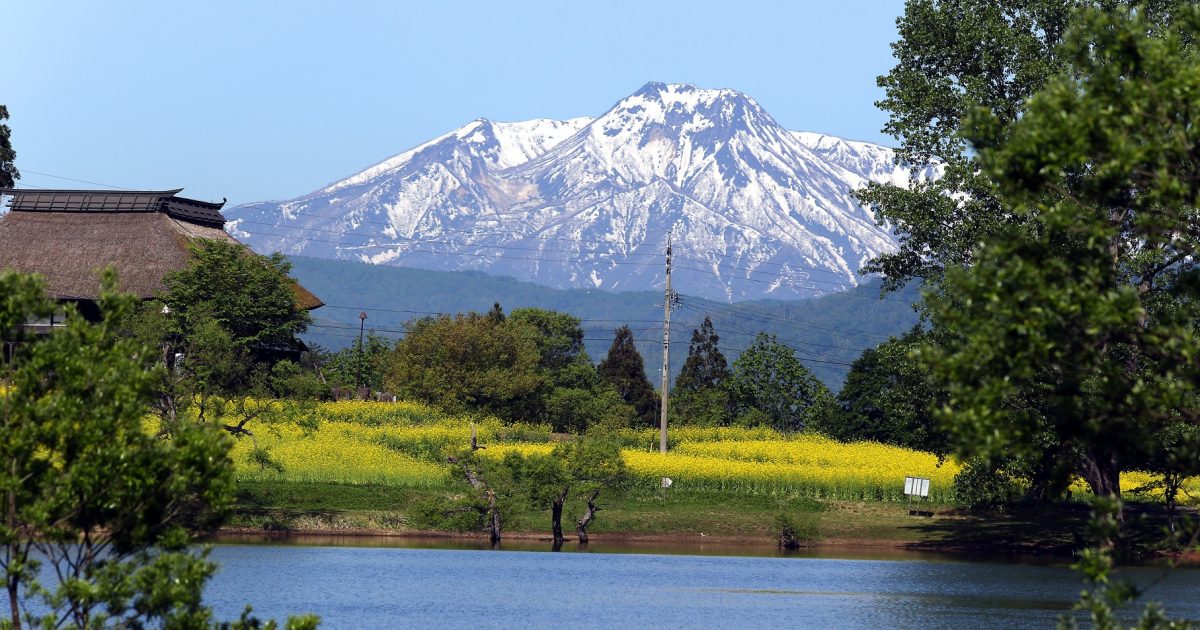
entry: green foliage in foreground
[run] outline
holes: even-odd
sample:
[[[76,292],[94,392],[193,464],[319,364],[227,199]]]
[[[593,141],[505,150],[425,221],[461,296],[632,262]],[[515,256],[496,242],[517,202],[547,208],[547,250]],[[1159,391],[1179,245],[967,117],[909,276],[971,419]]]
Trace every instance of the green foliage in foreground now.
[[[989,116],[976,117],[973,135],[981,160],[1013,213],[1030,218],[1039,228],[1003,230],[977,251],[973,267],[947,271],[940,291],[928,298],[933,325],[946,332],[943,343],[925,348],[923,362],[950,393],[942,414],[964,456],[1023,455],[1033,461],[1050,451],[1060,464],[1053,472],[1061,487],[1072,472],[1082,476],[1095,494],[1119,496],[1120,471],[1146,464],[1148,455],[1160,447],[1163,428],[1177,421],[1195,422],[1200,416],[1200,336],[1200,272],[1194,262],[1199,251],[1200,161],[1194,105],[1200,98],[1200,58],[1190,43],[1200,29],[1200,12],[1184,12],[1168,30],[1149,21],[1144,11],[1122,8],[1082,13],[1062,49],[1072,73],[1054,81],[1030,100],[1022,118],[1009,128]]]
[[[900,63],[879,82],[888,93],[881,105],[893,113],[887,129],[902,139],[901,158],[918,166],[942,161],[945,177],[904,188],[877,184],[858,195],[903,234],[900,251],[872,260],[867,269],[884,272],[891,287],[919,277],[929,281],[925,307],[935,335],[916,352],[945,398],[937,409],[961,455],[978,457],[964,474],[981,477],[1012,469],[1032,471],[1033,488],[1050,485],[1049,497],[1063,491],[1071,474],[1083,476],[1098,500],[1092,527],[1106,532],[1079,566],[1095,586],[1081,604],[1098,628],[1118,627],[1112,608],[1136,598],[1137,593],[1108,579],[1112,561],[1103,550],[1112,545],[1121,524],[1120,477],[1130,467],[1155,468],[1175,477],[1196,469],[1195,451],[1180,440],[1200,417],[1199,373],[1200,270],[1195,267],[1200,245],[1200,163],[1195,103],[1200,99],[1200,60],[1194,43],[1200,30],[1200,12],[1192,1],[1154,0],[1136,6],[1117,2],[1025,2],[909,0],[899,25],[902,39],[892,46]],[[1148,608],[1140,627],[1174,627],[1158,609]],[[979,483],[980,500],[1006,491]]]
[[[224,520],[233,501],[233,471],[225,437],[216,430],[193,424],[180,426],[169,441],[147,434],[144,424],[158,376],[154,352],[121,333],[118,326],[134,307],[137,298],[115,295],[116,277],[109,272],[103,281],[102,322],[94,324],[70,314],[63,330],[19,346],[8,370],[9,387],[0,395],[0,555],[10,614],[0,627],[142,627],[150,624],[194,629],[214,625],[211,611],[201,600],[203,586],[217,568],[204,554],[190,551],[190,531],[211,529]],[[0,282],[0,341],[11,341],[17,335],[14,325],[51,308],[38,280],[3,271]],[[240,621],[220,626],[238,628],[264,626],[247,612]],[[53,585],[39,582],[40,566],[49,566],[58,578]],[[289,628],[315,628],[315,617],[289,620]]]

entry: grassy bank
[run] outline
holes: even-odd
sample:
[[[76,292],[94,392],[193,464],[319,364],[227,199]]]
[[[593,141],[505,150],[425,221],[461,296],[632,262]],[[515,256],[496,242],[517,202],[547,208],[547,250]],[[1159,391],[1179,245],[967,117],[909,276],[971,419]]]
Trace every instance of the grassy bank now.
[[[711,542],[772,545],[776,539],[775,516],[786,512],[804,526],[810,544],[823,547],[853,549],[889,549],[967,554],[975,558],[1003,555],[1070,557],[1086,544],[1081,535],[1086,528],[1088,508],[1080,503],[988,514],[968,514],[949,505],[925,505],[920,516],[910,514],[905,504],[869,501],[822,501],[809,498],[698,492],[657,494],[628,492],[602,498],[603,509],[589,530],[596,540],[621,540],[692,544]],[[443,497],[441,491],[377,485],[354,485],[276,481],[250,481],[239,484],[239,509],[229,530],[265,534],[380,535],[472,535],[483,540],[483,533],[432,532],[416,524],[413,517],[423,503]],[[1166,513],[1158,503],[1132,503],[1127,514],[1128,544],[1147,550],[1161,542]],[[526,511],[506,514],[507,536],[545,538],[549,535],[549,513],[544,511]]]

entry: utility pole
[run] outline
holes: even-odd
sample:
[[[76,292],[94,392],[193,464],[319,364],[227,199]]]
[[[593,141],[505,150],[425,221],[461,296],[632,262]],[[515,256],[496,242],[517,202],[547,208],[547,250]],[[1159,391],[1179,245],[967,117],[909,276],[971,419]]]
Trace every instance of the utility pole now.
[[[366,311],[361,311],[359,315],[360,323],[360,332],[358,350],[358,367],[356,375],[356,391],[362,388],[364,360],[363,334],[365,326],[365,320],[367,317]]]
[[[666,254],[666,271],[664,305],[663,356],[661,375],[660,448],[661,453],[667,453],[667,423],[669,403],[669,336],[672,304],[676,299],[671,287],[672,253],[671,235],[668,231]]]

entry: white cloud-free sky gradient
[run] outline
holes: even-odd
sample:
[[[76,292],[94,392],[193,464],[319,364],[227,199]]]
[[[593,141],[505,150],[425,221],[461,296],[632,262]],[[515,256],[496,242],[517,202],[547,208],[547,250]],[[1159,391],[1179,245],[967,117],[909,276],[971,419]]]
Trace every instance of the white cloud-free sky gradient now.
[[[598,115],[649,80],[738,89],[757,99],[783,126],[892,145],[879,130],[887,117],[872,104],[882,96],[874,79],[893,65],[889,47],[903,0],[782,1],[738,0],[713,1],[349,2],[211,2],[4,2],[0,14],[0,103],[9,106],[21,185],[41,187],[98,187],[39,174],[43,173],[130,188],[185,188],[185,196],[236,203],[299,196],[479,117],[501,121]]]

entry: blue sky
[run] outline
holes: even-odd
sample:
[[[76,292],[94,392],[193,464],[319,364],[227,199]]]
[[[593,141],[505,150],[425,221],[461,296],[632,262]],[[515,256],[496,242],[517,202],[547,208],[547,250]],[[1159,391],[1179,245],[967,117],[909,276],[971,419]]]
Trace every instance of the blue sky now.
[[[0,39],[0,102],[9,107],[21,184],[40,187],[97,187],[38,174],[43,173],[130,188],[186,188],[185,195],[234,203],[299,196],[481,116],[501,121],[598,115],[647,81],[688,82],[704,87],[730,87],[752,95],[784,126],[892,145],[879,131],[886,117],[872,104],[882,96],[874,78],[891,67],[890,47],[903,0],[661,2],[618,0],[583,2],[560,0],[552,2],[142,2],[11,2],[3,8],[4,37]]]

